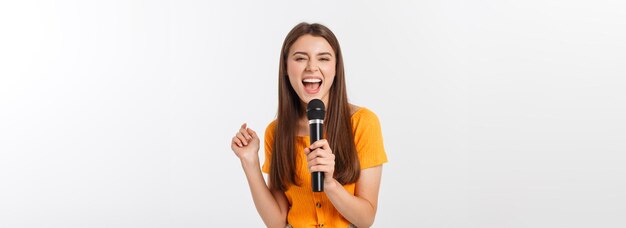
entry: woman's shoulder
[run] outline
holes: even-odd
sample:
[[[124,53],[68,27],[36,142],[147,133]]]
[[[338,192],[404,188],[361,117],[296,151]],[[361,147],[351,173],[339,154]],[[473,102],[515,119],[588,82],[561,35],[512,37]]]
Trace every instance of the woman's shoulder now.
[[[380,129],[380,122],[377,115],[373,111],[366,107],[361,106],[351,105],[351,112],[352,114],[351,119],[353,131],[355,135],[360,135],[364,133],[379,129]]]
[[[378,119],[376,114],[371,110],[366,107],[362,106],[358,106],[353,104],[350,104],[350,112],[353,122],[354,120],[367,119]]]
[[[359,107],[353,111],[352,120],[353,131],[356,149],[360,164],[360,169],[365,169],[380,165],[387,162],[387,158],[384,147],[381,125],[377,115],[371,110],[365,107],[360,107],[353,105],[350,107]]]
[[[277,123],[277,119],[275,119],[269,123],[266,127],[265,131],[265,135],[266,137],[270,136],[269,137],[273,136],[274,132],[274,130],[276,127]]]
[[[352,116],[362,108],[362,107],[352,104],[349,104],[350,114]]]
[[[266,128],[273,128],[275,127],[277,123],[277,119],[273,119],[267,126]]]

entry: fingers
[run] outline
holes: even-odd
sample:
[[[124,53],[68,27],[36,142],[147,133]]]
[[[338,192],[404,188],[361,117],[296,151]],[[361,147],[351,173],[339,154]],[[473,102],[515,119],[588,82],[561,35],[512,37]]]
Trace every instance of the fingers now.
[[[305,155],[307,156],[307,160],[310,160],[316,157],[329,157],[330,154],[334,159],[334,156],[332,150],[331,150],[327,140],[326,139],[322,139],[313,143],[309,148],[305,148]]]
[[[309,148],[304,149],[305,156],[307,157],[307,161],[308,167],[310,172],[323,172],[332,174],[334,172],[335,160],[335,156],[332,152],[329,145],[327,140],[321,139],[312,144]]]
[[[307,148],[305,148],[305,153],[307,157],[307,165],[310,172],[314,172],[318,171],[322,172],[333,173],[335,164],[335,155],[326,150],[321,149],[319,148],[315,150],[311,151]]]
[[[238,145],[236,146],[242,147],[242,143],[240,139],[236,136],[235,135],[232,139],[232,143]]]
[[[249,145],[248,144],[248,140],[246,138],[241,132],[237,132],[235,137],[245,146]]]
[[[309,148],[312,150],[314,150],[318,148],[321,148],[325,150],[329,150],[330,152],[330,147],[327,140],[325,139],[321,139],[311,144]]]
[[[256,137],[256,132],[249,128],[247,128],[247,123],[244,123],[236,134],[232,139],[232,143],[233,143],[240,147],[245,146],[247,146],[250,141],[251,140]]]
[[[252,138],[247,130],[247,125],[245,122],[240,129],[239,132],[240,133],[241,133],[245,139],[252,139]]]
[[[330,154],[331,157],[317,157],[312,159],[308,161],[308,167],[310,172],[315,172],[320,171],[322,172],[333,173],[334,171],[335,164],[334,155]]]
[[[310,166],[309,169],[310,172],[321,172],[330,173],[334,173],[334,163],[331,167],[331,165],[320,165]]]
[[[335,155],[327,151],[319,149],[317,149],[311,152],[310,151],[308,148],[305,148],[305,153],[307,157],[307,160],[309,163],[313,161],[318,158],[327,159],[332,159],[334,162],[335,156]],[[306,151],[309,150],[308,152]]]
[[[248,134],[252,137],[250,138],[256,138],[257,136],[256,132],[254,131],[250,128],[248,128],[247,130]]]

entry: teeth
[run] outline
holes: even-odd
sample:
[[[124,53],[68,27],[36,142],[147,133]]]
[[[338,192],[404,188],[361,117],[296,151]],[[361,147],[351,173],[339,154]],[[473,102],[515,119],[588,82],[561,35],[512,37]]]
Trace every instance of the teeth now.
[[[303,82],[308,83],[318,83],[322,81],[319,79],[314,79],[310,78],[312,79],[304,79]]]

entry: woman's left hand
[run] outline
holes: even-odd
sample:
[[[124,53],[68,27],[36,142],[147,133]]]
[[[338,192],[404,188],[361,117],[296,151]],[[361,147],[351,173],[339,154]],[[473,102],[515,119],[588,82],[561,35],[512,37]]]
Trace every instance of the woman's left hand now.
[[[324,182],[329,182],[333,180],[333,176],[335,167],[335,156],[332,151],[326,139],[322,139],[313,143],[309,148],[305,148],[304,152],[307,158],[308,168],[310,172],[324,172],[325,174]]]

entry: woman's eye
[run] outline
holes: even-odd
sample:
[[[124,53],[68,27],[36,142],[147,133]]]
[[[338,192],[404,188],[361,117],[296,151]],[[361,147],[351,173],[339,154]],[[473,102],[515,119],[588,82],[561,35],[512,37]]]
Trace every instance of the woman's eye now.
[[[327,61],[331,60],[327,58],[324,58],[320,59],[320,61]]]
[[[306,60],[304,58],[298,58],[294,59],[297,61]]]

